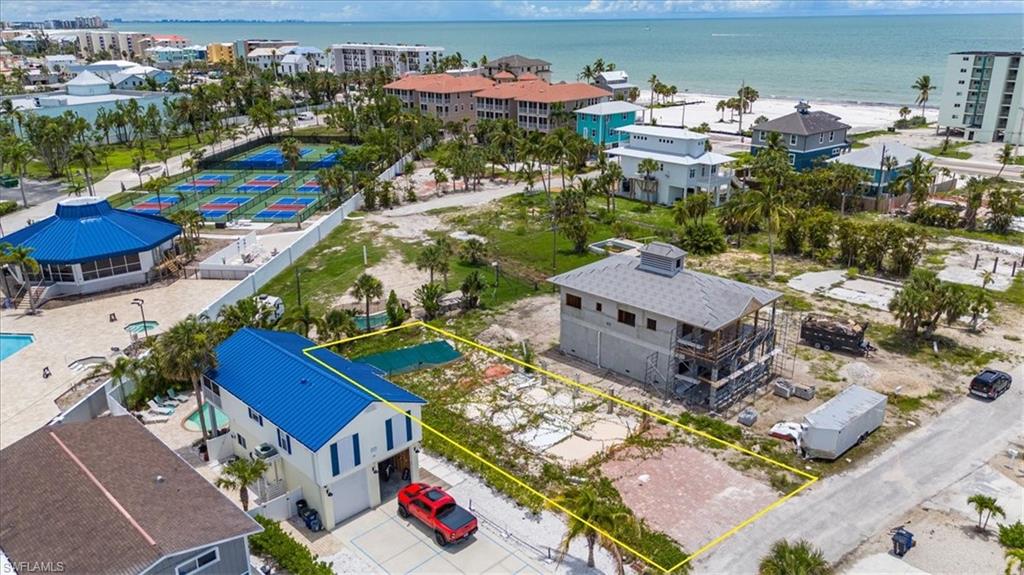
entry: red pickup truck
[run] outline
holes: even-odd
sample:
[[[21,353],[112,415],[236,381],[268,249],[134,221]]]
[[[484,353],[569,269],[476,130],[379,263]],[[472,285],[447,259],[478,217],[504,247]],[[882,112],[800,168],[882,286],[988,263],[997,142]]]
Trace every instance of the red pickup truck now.
[[[411,515],[433,530],[436,542],[443,547],[451,543],[459,542],[473,535],[478,529],[477,519],[468,511],[456,504],[455,500],[439,487],[433,487],[423,483],[413,483],[402,489],[398,495],[398,514],[405,519]]]

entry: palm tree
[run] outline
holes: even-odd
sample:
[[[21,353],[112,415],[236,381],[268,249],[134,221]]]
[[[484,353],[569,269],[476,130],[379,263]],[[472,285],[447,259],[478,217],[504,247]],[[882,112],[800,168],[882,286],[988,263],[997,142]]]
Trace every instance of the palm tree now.
[[[133,379],[138,376],[139,363],[136,359],[125,356],[118,356],[113,363],[105,361],[92,369],[90,373],[90,377],[109,377],[121,390],[121,403],[125,404],[125,395],[124,386],[127,380]]]
[[[281,320],[280,325],[282,328],[295,330],[308,339],[311,330],[315,328],[318,338],[322,338],[325,332],[323,319],[312,312],[308,303],[301,306],[298,310]]]
[[[995,497],[980,494],[976,494],[968,497],[967,502],[978,513],[979,518],[977,527],[979,531],[986,531],[988,522],[993,516],[997,516],[1005,518],[1005,511],[999,506]]]
[[[638,163],[637,170],[644,175],[644,181],[642,186],[645,196],[650,196],[652,187],[656,193],[657,189],[657,183],[652,174],[660,169],[660,163],[651,158],[645,158]]]
[[[434,180],[436,189],[443,194],[443,189],[442,185],[449,181],[447,174],[441,166],[436,166],[431,170],[431,174]]]
[[[912,112],[910,108],[906,106],[902,106],[898,112],[900,119],[905,121],[910,115]]]
[[[415,299],[424,309],[425,316],[428,321],[436,318],[440,311],[440,301],[444,294],[444,288],[438,283],[430,282],[421,286],[415,290],[414,295]]]
[[[142,175],[143,169],[144,157],[140,154],[133,154],[131,158],[131,163],[132,169],[137,175],[139,179],[140,185],[140,189],[143,185]]]
[[[293,138],[285,138],[280,144],[280,148],[283,158],[288,164],[291,170],[295,172],[298,163],[301,157],[301,151],[298,141]]]
[[[94,147],[87,142],[77,142],[72,145],[70,156],[71,161],[77,161],[82,168],[86,186],[90,196],[95,195],[89,170],[91,166],[97,165],[98,161]]]
[[[910,191],[912,201],[921,208],[928,199],[932,183],[935,179],[933,162],[924,160],[920,154],[913,158],[908,166],[898,174],[893,183],[899,188]]]
[[[216,486],[225,489],[238,489],[240,501],[244,511],[248,511],[249,502],[248,487],[259,481],[270,466],[262,459],[239,458],[224,466],[221,477],[216,480]]]
[[[473,270],[466,277],[461,284],[460,289],[462,296],[462,304],[465,309],[471,309],[476,307],[478,303],[480,294],[487,287],[479,271],[480,270]]]
[[[720,123],[725,123],[724,117],[724,113],[728,108],[726,100],[720,100],[716,103],[715,110],[721,112]]]
[[[616,542],[607,535],[609,531],[614,530],[620,533],[624,530],[632,530],[639,531],[639,525],[634,517],[628,511],[614,506],[608,501],[602,498],[595,487],[590,484],[584,484],[570,489],[554,499],[560,508],[572,510],[573,514],[567,517],[567,529],[559,546],[559,563],[565,557],[572,542],[581,536],[586,540],[588,547],[587,565],[591,568],[595,567],[594,555],[595,547],[599,545],[610,552],[616,560],[617,572],[622,575],[624,569],[621,552]]]
[[[1006,143],[1000,150],[997,155],[997,160],[1001,165],[996,177],[1000,177],[1007,164],[1011,163],[1013,160],[1013,144]]]
[[[487,256],[487,245],[478,238],[472,237],[462,244],[460,251],[461,258],[468,264],[472,266],[478,266],[482,264]]]
[[[322,339],[338,340],[353,335],[359,331],[358,325],[353,311],[346,309],[332,309],[323,317],[323,324],[327,337]]]
[[[436,244],[432,244],[424,248],[417,257],[416,262],[416,266],[418,270],[429,270],[429,280],[432,284],[436,270],[440,270],[443,266],[443,262],[446,258],[441,249]]]
[[[839,189],[841,196],[841,215],[845,215],[846,198],[865,180],[865,173],[859,168],[849,164],[837,163],[832,166],[831,175],[832,183]]]
[[[13,171],[19,174],[19,180],[20,190],[23,202],[23,207],[29,208],[25,191],[24,182],[27,172],[28,165],[32,161],[35,151],[31,143],[24,139],[20,138],[8,138],[4,145],[2,152],[5,163],[10,164]]]
[[[191,382],[195,393],[201,429],[204,452],[207,458],[206,442],[209,436],[201,384],[202,375],[217,366],[217,355],[215,349],[215,342],[208,324],[199,320],[193,313],[173,326],[157,340],[161,370],[167,379],[184,382]]]
[[[769,145],[754,158],[754,171],[761,185],[756,189],[752,189],[741,196],[745,216],[749,221],[763,223],[767,236],[769,246],[771,274],[773,278],[776,272],[775,251],[775,240],[782,221],[789,218],[793,213],[784,190],[784,183],[792,170],[784,150],[779,150],[771,140]],[[778,134],[772,133],[777,138]]]
[[[768,555],[764,556],[759,565],[759,575],[829,575],[832,571],[821,551],[813,547],[809,542],[802,540],[795,543],[790,543],[785,540],[780,540],[773,544]]]
[[[1024,548],[1010,548],[1003,551],[1007,561],[1004,573],[1006,575],[1012,575],[1014,567],[1017,567],[1017,574],[1024,575]]]
[[[22,246],[15,246],[7,250],[0,263],[12,264],[18,268],[22,281],[26,287],[27,295],[29,299],[30,309],[30,314],[34,315],[36,311],[34,299],[31,288],[30,274],[34,274],[40,272],[40,264],[30,255],[34,248]]]
[[[608,162],[605,166],[602,176],[603,178],[602,182],[606,196],[606,208],[610,211],[614,211],[615,207],[615,197],[619,191],[623,175],[623,171],[620,164],[616,162]]]
[[[370,328],[370,305],[373,300],[379,300],[383,297],[384,289],[382,282],[378,278],[366,273],[362,273],[356,280],[349,293],[358,300],[365,302],[365,328],[368,332]]]
[[[931,81],[930,75],[921,75],[916,81],[912,87],[918,94],[915,103],[921,106],[921,114],[923,118],[925,115],[924,110],[925,106],[929,99],[929,95],[931,91],[935,90],[936,86],[933,85]]]
[[[653,108],[655,101],[656,87],[661,83],[656,74],[652,74],[648,80],[648,82],[651,87],[651,96],[649,108]],[[653,117],[653,110],[652,112],[652,119]]]

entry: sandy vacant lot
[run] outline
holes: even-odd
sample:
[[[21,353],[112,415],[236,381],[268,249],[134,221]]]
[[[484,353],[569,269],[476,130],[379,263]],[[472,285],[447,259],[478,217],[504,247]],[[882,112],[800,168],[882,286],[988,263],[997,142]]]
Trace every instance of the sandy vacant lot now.
[[[653,528],[665,533],[682,544],[685,549],[693,552],[780,498],[770,487],[742,474],[714,456],[692,447],[676,445],[647,456],[634,449],[618,454],[616,458],[602,465],[602,470],[613,482],[627,505]]]

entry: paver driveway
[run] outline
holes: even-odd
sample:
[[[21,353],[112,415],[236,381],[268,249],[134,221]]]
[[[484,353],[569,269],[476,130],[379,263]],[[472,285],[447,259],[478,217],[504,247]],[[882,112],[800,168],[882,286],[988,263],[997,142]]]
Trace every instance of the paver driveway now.
[[[359,517],[343,528],[349,534],[349,544],[387,573],[479,573],[522,574],[539,573],[534,567],[516,556],[516,551],[512,546],[502,542],[486,530],[481,529],[466,542],[441,548],[436,544],[429,530],[413,521],[409,521],[398,517],[394,504],[386,504]]]

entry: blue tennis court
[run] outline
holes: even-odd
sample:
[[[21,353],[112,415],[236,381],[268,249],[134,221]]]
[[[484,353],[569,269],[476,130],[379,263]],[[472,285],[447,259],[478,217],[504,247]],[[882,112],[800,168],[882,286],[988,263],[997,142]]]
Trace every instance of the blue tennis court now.
[[[284,166],[285,160],[281,150],[277,148],[273,148],[264,150],[246,158],[237,161],[250,168],[280,168]],[[301,148],[299,151],[301,158],[313,152],[314,148]]]
[[[245,204],[253,199],[252,196],[219,196],[205,203],[200,206],[198,211],[206,218],[214,219],[224,217],[241,207]]]
[[[152,196],[144,201],[129,207],[129,211],[151,215],[159,215],[162,211],[171,207],[179,202],[179,198],[172,196]]]
[[[254,218],[261,219],[292,219],[300,212],[317,200],[313,198],[282,197],[256,214]]]
[[[291,178],[287,175],[269,174],[261,174],[251,178],[244,183],[236,187],[234,191],[246,193],[260,193],[272,190]]]
[[[296,188],[296,192],[301,193],[317,193],[317,194],[321,192],[321,187],[317,179],[314,178],[307,181],[301,185]]]
[[[216,187],[224,184],[232,179],[232,175],[222,174],[201,174],[192,180],[174,187],[175,191],[184,192],[204,192]]]

